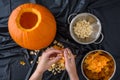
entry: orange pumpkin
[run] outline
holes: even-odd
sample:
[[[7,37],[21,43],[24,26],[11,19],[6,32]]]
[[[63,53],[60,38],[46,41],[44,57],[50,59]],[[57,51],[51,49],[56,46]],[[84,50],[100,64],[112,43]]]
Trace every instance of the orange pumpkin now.
[[[44,48],[50,45],[52,41],[53,41],[56,34],[56,22],[54,17],[50,11],[46,8],[40,5],[31,3],[25,3],[27,4],[23,4],[19,6],[14,10],[13,11],[10,16],[9,18],[8,25],[9,32],[14,41],[21,46],[28,49],[32,50],[36,50]]]

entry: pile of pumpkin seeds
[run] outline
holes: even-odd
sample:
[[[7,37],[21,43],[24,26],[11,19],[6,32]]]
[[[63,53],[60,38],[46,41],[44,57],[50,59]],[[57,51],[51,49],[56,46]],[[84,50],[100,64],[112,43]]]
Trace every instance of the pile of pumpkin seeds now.
[[[61,73],[61,71],[65,70],[65,60],[64,60],[64,57],[62,57],[60,60],[55,63],[55,64],[52,64],[52,66],[48,69],[48,71],[51,71],[55,76],[57,73]],[[55,40],[53,43],[54,45],[53,46],[57,46],[61,48],[64,48],[64,45],[63,44]],[[59,55],[62,56],[62,54]],[[52,47],[52,46],[51,46]],[[53,57],[54,58],[54,57]],[[52,59],[52,58],[51,59]]]

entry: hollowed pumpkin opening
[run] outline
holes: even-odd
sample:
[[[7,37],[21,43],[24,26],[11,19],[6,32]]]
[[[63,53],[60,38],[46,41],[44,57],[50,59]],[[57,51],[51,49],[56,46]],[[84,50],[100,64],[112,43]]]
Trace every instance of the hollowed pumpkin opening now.
[[[23,14],[22,12],[20,19],[20,23],[21,27],[25,29],[29,29],[33,28],[36,24],[38,20],[38,18],[36,14],[32,12],[24,12]]]

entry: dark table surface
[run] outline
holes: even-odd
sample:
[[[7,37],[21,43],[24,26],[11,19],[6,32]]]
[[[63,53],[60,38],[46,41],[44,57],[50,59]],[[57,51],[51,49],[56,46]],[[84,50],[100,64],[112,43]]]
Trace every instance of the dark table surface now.
[[[114,77],[113,76],[112,80],[120,80],[120,8],[120,0],[35,0],[0,0],[0,80],[25,80],[25,78],[29,70],[32,66],[32,64],[30,64],[30,60],[34,59],[34,56],[32,56],[29,54],[29,50],[22,48],[15,43],[10,36],[8,30],[8,24],[7,26],[9,16],[13,9],[14,9],[21,4],[30,2],[35,3],[46,6],[54,15],[57,22],[57,34],[55,40],[56,40],[64,44],[65,47],[69,47],[77,57],[76,58],[76,64],[78,73],[80,80],[85,80],[81,72],[81,67],[80,69],[81,64],[81,60],[82,60],[86,53],[92,50],[101,49],[105,50],[111,53],[115,59],[116,61],[116,71]],[[68,16],[73,13],[78,13],[76,14],[87,12],[91,13],[95,15],[100,19],[102,26],[102,33],[103,33],[105,37],[102,43],[96,45],[96,44],[85,45],[81,45],[75,42],[71,37],[69,33],[69,25],[67,21]],[[45,71],[47,72],[44,73],[43,80],[69,80],[69,78],[66,71],[63,71],[63,72],[59,74],[54,76],[49,72]],[[22,66],[21,61],[25,62],[25,65],[23,65]]]

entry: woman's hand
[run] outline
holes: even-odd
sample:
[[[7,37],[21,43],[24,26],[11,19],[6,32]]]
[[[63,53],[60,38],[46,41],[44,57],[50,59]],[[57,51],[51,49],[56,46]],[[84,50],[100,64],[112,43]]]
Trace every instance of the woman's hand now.
[[[50,66],[58,61],[61,57],[62,56],[57,55],[55,58],[51,59],[50,58],[51,55],[54,55],[62,53],[60,50],[57,50],[52,48],[52,49],[47,50],[44,52],[43,53],[41,57],[39,58],[39,62],[37,68],[38,71],[42,71],[43,72],[47,70],[49,67],[50,69]]]
[[[70,78],[70,80],[79,80],[76,69],[75,58],[70,49],[66,48],[64,51],[65,62],[65,66]]]
[[[44,72],[45,71],[49,68],[50,68],[50,66],[58,61],[58,60],[62,57],[56,54],[60,54],[63,53],[59,50],[58,50],[51,48],[49,49],[44,52],[43,53],[41,57],[40,57],[38,61],[39,61],[38,65],[35,71],[31,77],[30,80],[42,80],[39,78],[42,78],[42,75]],[[57,55],[55,58],[51,59],[50,58],[51,55]]]

